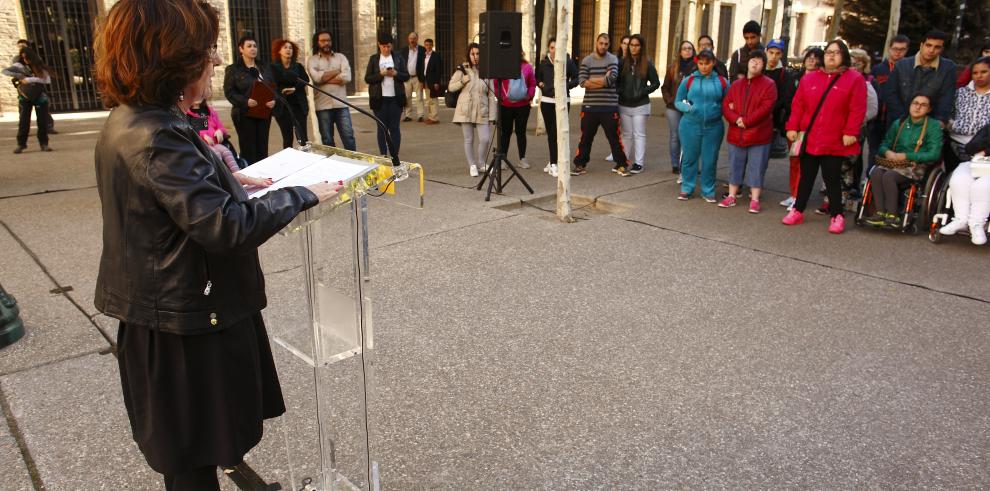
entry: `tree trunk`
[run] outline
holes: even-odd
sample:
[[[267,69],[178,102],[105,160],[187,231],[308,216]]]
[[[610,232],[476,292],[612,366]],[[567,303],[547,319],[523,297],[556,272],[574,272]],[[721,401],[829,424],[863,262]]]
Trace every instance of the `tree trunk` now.
[[[887,46],[889,47],[893,37],[897,35],[899,24],[901,8],[901,0],[891,0],[890,12],[887,33],[883,49],[881,51],[881,58],[886,57]]]
[[[959,6],[956,17],[953,35],[951,39],[949,53],[956,56],[958,48],[963,24],[963,18],[966,8],[967,0],[959,0]]]
[[[841,15],[844,3],[844,0],[835,0],[834,11],[833,10],[832,22],[827,33],[826,41],[830,41],[835,39],[838,37],[841,23]]]
[[[675,52],[679,55],[680,45],[684,39],[684,22],[685,14],[688,4],[688,0],[680,0],[680,4],[676,16],[674,26],[674,40],[677,51]],[[670,58],[674,60],[674,57]]]
[[[541,35],[537,42],[539,42],[541,58],[534,63],[534,66],[537,70],[543,55],[544,57],[548,51],[548,39],[554,35],[553,30],[556,26],[555,16],[555,0],[544,0],[544,9],[543,24],[541,30]],[[539,136],[545,134],[545,123],[542,116],[542,112],[537,110],[537,122],[535,131],[535,135]],[[542,99],[542,94],[540,94],[538,99]]]
[[[554,82],[558,153],[557,157],[558,171],[556,213],[559,220],[566,223],[574,222],[571,205],[570,171],[571,167],[570,155],[571,151],[569,136],[569,123],[566,78],[566,70],[569,44],[568,35],[571,30],[573,0],[561,0],[558,5],[557,24],[556,30],[559,35],[556,43],[558,47],[554,59]]]
[[[770,16],[767,22],[767,41],[775,39],[775,27],[776,19],[778,11],[778,5],[780,0],[771,0],[772,2]],[[785,62],[784,63],[786,66],[786,59],[781,61]],[[786,53],[784,53],[784,57],[786,58]]]
[[[785,65],[789,65],[788,61],[790,46],[790,24],[792,12],[792,0],[783,0],[784,4],[782,16],[781,33],[780,38],[784,46],[783,61]]]

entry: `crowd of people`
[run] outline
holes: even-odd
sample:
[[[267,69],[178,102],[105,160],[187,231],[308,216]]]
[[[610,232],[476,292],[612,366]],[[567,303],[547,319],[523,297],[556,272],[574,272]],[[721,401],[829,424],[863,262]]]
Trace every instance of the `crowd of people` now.
[[[640,33],[622,37],[614,54],[609,34],[598,34],[593,51],[579,60],[567,56],[565,97],[570,107],[570,90],[579,86],[585,90],[580,110],[580,134],[570,173],[576,176],[587,174],[593,140],[601,127],[609,144],[612,172],[622,177],[641,173],[648,164],[646,124],[652,108],[649,95],[660,89],[668,125],[669,163],[679,186],[677,199],[686,201],[695,196],[724,208],[736,207],[748,187],[748,212],[760,213],[764,177],[771,158],[789,157],[789,196],[779,204],[787,208],[783,224],[801,225],[819,172],[823,181],[823,203],[815,212],[829,216],[829,232],[840,233],[845,229],[845,213],[862,201],[863,179],[870,179],[875,212],[864,221],[879,227],[892,227],[897,219],[901,189],[923,178],[940,162],[948,172],[984,153],[969,144],[990,121],[990,45],[984,46],[977,60],[960,71],[954,61],[942,56],[949,36],[933,29],[919,42],[917,55],[907,57],[911,42],[904,34],[893,37],[882,60],[874,66],[868,53],[834,39],[823,48],[808,48],[799,67],[786,66],[786,46],[780,39],[763,43],[760,24],[751,20],[743,26],[743,45],[724,60],[717,58],[712,37],[703,34],[695,43],[684,39],[662,75],[646,54],[647,41]],[[484,172],[492,143],[504,156],[514,135],[521,169],[530,168],[526,130],[537,90],[550,158],[543,172],[558,176],[554,76],[555,39],[534,67],[521,51],[518,79],[481,79],[479,70],[480,46],[473,42],[447,81],[443,81],[443,61],[430,38],[421,43],[414,31],[406,36],[407,46],[396,49],[390,33],[377,35],[378,52],[369,58],[364,77],[368,87],[369,105],[388,131],[378,127],[378,154],[387,155],[400,150],[402,122],[439,123],[439,97],[453,108],[453,123],[461,125],[467,171],[472,177]],[[259,63],[258,42],[249,35],[239,39],[234,63],[225,68],[223,87],[240,147],[237,155],[226,131],[205,131],[210,119],[206,101],[197,101],[189,116],[209,144],[240,168],[266,158],[272,118],[279,127],[283,149],[309,140],[307,87],[313,87],[314,107],[321,143],[351,150],[357,149],[349,108],[342,102],[353,79],[349,58],[334,49],[333,33],[322,29],[312,36],[313,54],[304,62],[298,44],[286,39],[272,40],[271,64]],[[48,136],[53,130],[44,85],[50,83],[49,69],[25,40],[16,59],[4,72],[18,86],[21,117],[15,154],[25,150],[32,110],[42,122],[37,133],[41,149],[49,152]],[[974,213],[961,212],[941,230],[946,235],[968,230],[974,243],[985,243],[985,178],[978,172],[969,188]],[[716,169],[723,140],[729,151],[728,192],[717,195]],[[961,177],[954,177],[954,189],[962,189]]]

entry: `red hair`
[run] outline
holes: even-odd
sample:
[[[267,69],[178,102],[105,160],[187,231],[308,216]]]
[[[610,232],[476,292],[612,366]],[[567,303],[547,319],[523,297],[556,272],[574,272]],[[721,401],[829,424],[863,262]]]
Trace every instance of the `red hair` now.
[[[279,63],[281,60],[280,50],[287,44],[291,45],[293,49],[293,53],[291,59],[292,62],[296,62],[299,52],[298,46],[290,40],[286,39],[278,39],[273,42],[272,49],[272,59],[273,63]]]

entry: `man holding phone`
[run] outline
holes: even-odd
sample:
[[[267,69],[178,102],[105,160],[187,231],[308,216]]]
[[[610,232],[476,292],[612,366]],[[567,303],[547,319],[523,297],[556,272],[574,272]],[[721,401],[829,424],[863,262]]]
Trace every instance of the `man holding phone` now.
[[[400,124],[403,108],[407,102],[403,85],[410,77],[403,58],[400,53],[392,52],[392,35],[386,32],[381,32],[378,36],[379,53],[370,57],[366,70],[365,81],[369,86],[369,103],[376,116],[383,122],[388,129],[395,146],[394,153],[398,154],[401,139]],[[379,150],[383,156],[391,155],[386,144],[385,133],[380,126],[377,131]]]

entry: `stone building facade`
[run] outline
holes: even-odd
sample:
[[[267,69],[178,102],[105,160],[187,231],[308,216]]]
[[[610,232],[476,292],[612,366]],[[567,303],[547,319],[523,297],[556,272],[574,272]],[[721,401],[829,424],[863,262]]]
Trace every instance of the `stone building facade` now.
[[[492,10],[513,10],[523,13],[522,35],[529,60],[534,60],[542,44],[537,38],[541,35],[545,0],[208,0],[221,14],[220,52],[228,63],[235,59],[237,38],[248,30],[257,37],[264,57],[269,58],[271,38],[285,37],[297,43],[308,57],[311,50],[311,36],[316,27],[327,27],[334,33],[336,47],[349,58],[355,75],[349,91],[360,93],[367,89],[362,76],[367,59],[377,51],[375,36],[380,29],[395,32],[397,45],[403,46],[409,30],[419,31],[421,40],[433,38],[445,60],[447,74],[463,59],[467,43],[477,40],[479,13]],[[741,26],[751,18],[761,22],[776,13],[774,23],[762,22],[779,37],[783,11],[769,9],[773,1],[751,0],[572,0],[574,21],[569,52],[580,57],[591,51],[596,33],[609,31],[614,37],[637,32],[646,35],[649,55],[658,66],[665,66],[676,51],[673,29],[682,1],[686,1],[683,38],[694,40],[703,33],[715,38],[717,54],[724,58],[742,43]],[[53,112],[63,112],[100,109],[99,99],[92,81],[92,29],[115,0],[0,0],[0,59],[7,63],[16,56],[16,39],[32,39],[55,73],[52,89]],[[832,11],[822,0],[795,0],[791,21],[792,57],[807,45],[823,39]],[[0,84],[0,112],[17,112],[16,92],[11,84]],[[222,70],[214,78],[214,98],[222,97]]]

